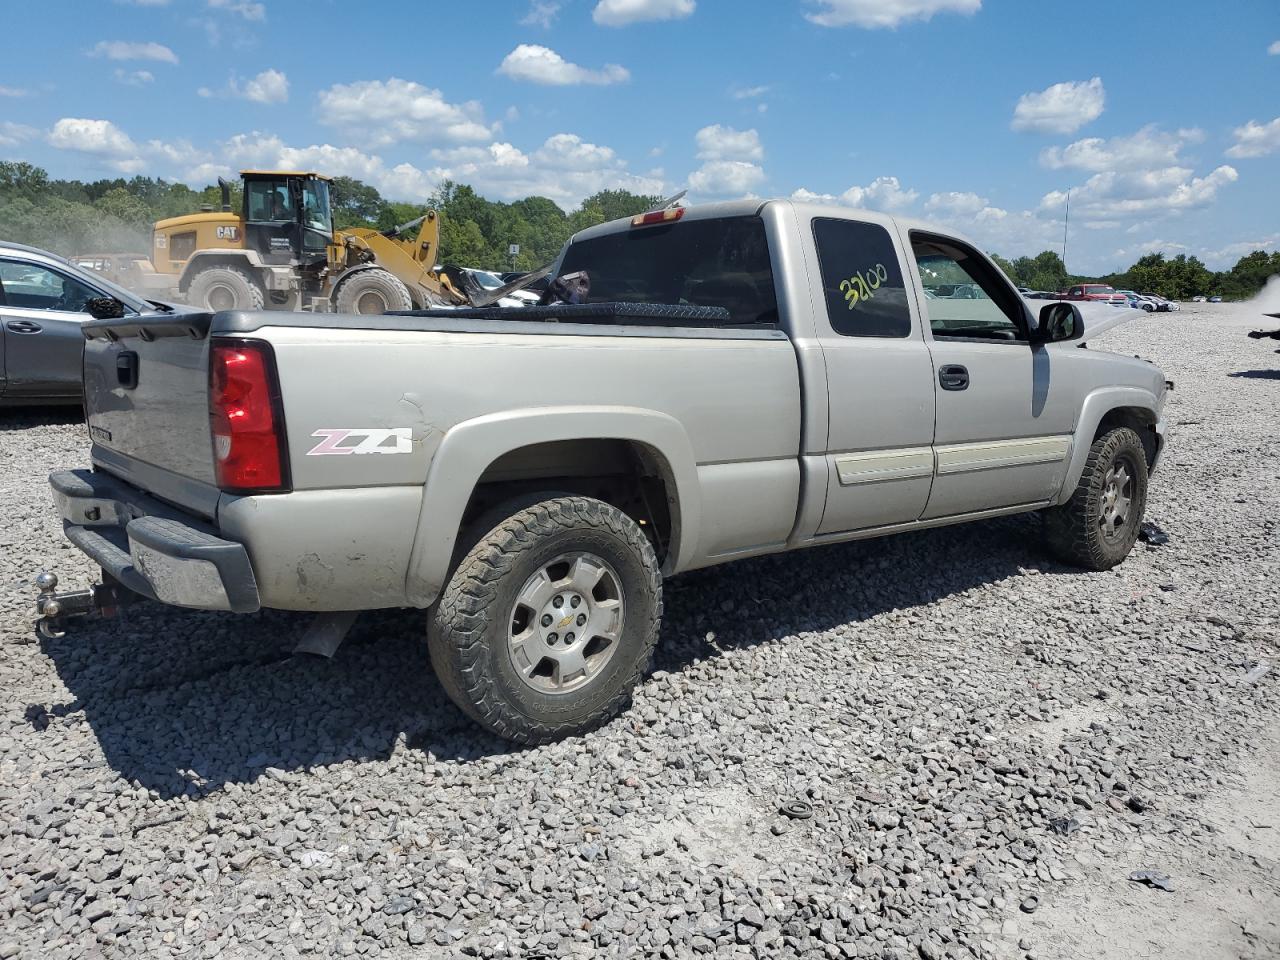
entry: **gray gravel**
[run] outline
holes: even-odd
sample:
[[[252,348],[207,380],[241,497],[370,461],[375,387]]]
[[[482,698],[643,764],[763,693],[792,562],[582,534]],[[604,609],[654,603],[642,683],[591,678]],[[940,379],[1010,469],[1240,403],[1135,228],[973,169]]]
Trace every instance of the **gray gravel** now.
[[[1104,344],[1158,360],[1177,384],[1168,413],[1175,433],[1170,455],[1154,479],[1149,513],[1173,538],[1105,574],[1083,574],[1049,562],[1037,547],[1038,520],[1024,517],[748,562],[670,581],[658,667],[623,718],[589,737],[524,751],[482,734],[446,701],[429,668],[418,614],[366,616],[333,662],[289,656],[304,619],[275,612],[249,618],[136,608],[126,620],[88,625],[57,641],[37,642],[30,625],[30,574],[49,565],[70,585],[90,579],[89,563],[64,544],[43,481],[47,471],[85,463],[85,433],[72,414],[0,412],[0,837],[0,957],[83,958],[99,956],[858,957],[938,958],[1108,955],[1087,897],[1108,889],[1136,899],[1134,917],[1201,889],[1214,910],[1246,912],[1204,955],[1275,956],[1280,949],[1280,854],[1251,844],[1269,824],[1239,819],[1248,787],[1256,820],[1277,791],[1280,668],[1244,683],[1260,664],[1280,661],[1277,627],[1280,373],[1280,356],[1242,335],[1254,318],[1208,308],[1140,318]],[[1175,893],[1126,882],[1140,868],[1169,873]],[[798,799],[812,805],[811,819],[782,817],[779,806]]]

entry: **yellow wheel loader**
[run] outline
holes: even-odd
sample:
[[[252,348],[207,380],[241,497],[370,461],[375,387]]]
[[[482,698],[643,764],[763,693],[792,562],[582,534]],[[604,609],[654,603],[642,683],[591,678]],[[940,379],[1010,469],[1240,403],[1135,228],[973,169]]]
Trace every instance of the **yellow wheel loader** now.
[[[384,232],[367,228],[334,229],[330,200],[330,177],[308,171],[242,171],[243,199],[241,212],[231,210],[229,183],[219,177],[223,208],[158,221],[153,228],[151,266],[141,279],[139,292],[161,297],[176,294],[193,305],[213,310],[244,309],[274,309],[371,314],[467,303],[469,298],[436,269],[441,224],[435,211]],[[416,227],[416,238],[402,239],[399,235]]]

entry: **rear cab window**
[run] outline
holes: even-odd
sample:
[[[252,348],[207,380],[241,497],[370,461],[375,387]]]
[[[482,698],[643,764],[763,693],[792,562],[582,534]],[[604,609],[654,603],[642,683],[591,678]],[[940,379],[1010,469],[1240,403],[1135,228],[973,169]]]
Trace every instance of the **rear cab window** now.
[[[904,280],[895,246],[886,228],[876,223],[830,218],[815,218],[812,223],[815,244],[818,255],[828,316],[832,329],[842,337],[903,338],[911,334],[911,317]]]
[[[678,220],[670,225],[636,227],[576,241],[567,248],[559,270],[560,275],[586,270],[590,280],[588,303],[614,302],[724,307],[730,312],[729,327],[776,327],[779,319],[771,260],[763,220],[757,216]]]

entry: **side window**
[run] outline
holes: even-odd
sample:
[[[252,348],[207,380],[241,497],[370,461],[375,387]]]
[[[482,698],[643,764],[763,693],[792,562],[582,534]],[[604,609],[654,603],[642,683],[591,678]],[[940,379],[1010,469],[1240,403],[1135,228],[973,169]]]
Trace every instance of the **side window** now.
[[[89,300],[103,295],[79,281],[43,266],[19,261],[0,260],[0,283],[3,287],[6,306],[73,312],[82,311]]]
[[[911,333],[911,319],[904,282],[895,248],[887,230],[878,224],[838,219],[814,218],[813,224],[814,237],[819,260],[829,320],[834,331],[842,336],[886,338],[904,338]]]
[[[974,251],[948,239],[912,233],[912,248],[925,296],[925,306],[931,331],[935,338],[971,338],[1010,341],[1025,340],[1022,308],[1015,293],[1000,281],[993,268]]]

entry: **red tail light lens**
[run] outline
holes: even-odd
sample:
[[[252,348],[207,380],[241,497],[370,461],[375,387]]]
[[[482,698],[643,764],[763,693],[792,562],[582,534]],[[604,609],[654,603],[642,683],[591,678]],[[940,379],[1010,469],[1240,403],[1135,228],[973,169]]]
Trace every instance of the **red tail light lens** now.
[[[210,347],[210,413],[216,481],[224,491],[241,493],[282,492],[290,488],[284,423],[273,353],[268,343],[253,340],[216,341]]]

